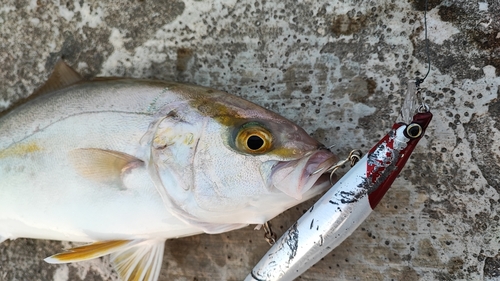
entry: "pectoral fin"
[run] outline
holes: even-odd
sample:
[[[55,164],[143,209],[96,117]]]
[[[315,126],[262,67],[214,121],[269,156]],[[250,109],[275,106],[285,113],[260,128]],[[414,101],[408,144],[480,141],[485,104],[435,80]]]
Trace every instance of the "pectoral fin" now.
[[[112,241],[98,242],[83,246],[70,249],[68,251],[46,258],[45,261],[49,263],[65,263],[82,261],[100,257],[111,253],[110,259],[123,281],[156,281],[159,277],[163,256],[165,240],[160,239],[158,240],[116,240]]]
[[[143,165],[143,161],[131,155],[116,151],[91,148],[79,149],[72,150],[69,154],[69,158],[78,174],[88,179],[100,182],[112,182],[121,179],[122,175],[129,169],[142,165]]]

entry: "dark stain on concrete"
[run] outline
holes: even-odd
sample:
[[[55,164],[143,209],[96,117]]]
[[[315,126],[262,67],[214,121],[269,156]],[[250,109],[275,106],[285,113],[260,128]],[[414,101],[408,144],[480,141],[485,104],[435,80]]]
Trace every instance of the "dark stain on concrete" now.
[[[387,134],[392,126],[394,121],[394,116],[392,111],[387,108],[382,108],[377,110],[374,114],[369,115],[359,118],[358,123],[358,127],[367,130],[368,138],[374,141],[378,141],[382,136],[379,132],[381,130]]]
[[[312,134],[313,138],[314,138],[323,143],[328,145],[328,138],[327,136],[331,133],[328,131],[332,129],[329,129],[319,128]]]
[[[494,126],[496,129],[500,130],[500,99],[498,98],[496,98],[491,101],[488,108],[488,112],[492,119],[495,121]],[[500,86],[497,92],[497,96],[499,96],[500,98]]]
[[[14,102],[32,93],[34,89],[41,85],[49,75],[56,61],[60,58],[64,58],[68,64],[75,65],[80,62],[85,62],[87,67],[79,70],[84,77],[95,77],[101,70],[102,64],[113,51],[113,47],[109,41],[112,29],[116,28],[125,36],[124,47],[133,52],[136,47],[142,44],[165,24],[172,21],[182,14],[185,8],[184,2],[179,0],[162,0],[160,1],[130,1],[125,4],[107,5],[103,15],[105,23],[92,27],[86,24],[81,29],[77,26],[82,22],[82,15],[74,5],[89,5],[90,16],[97,16],[101,7],[100,2],[84,3],[68,2],[67,9],[75,14],[69,19],[58,18],[59,8],[54,3],[39,3],[33,13],[28,11],[28,1],[15,1],[16,5],[23,3],[18,10],[0,15],[3,21],[2,28],[13,30],[22,30],[15,39],[8,37],[12,33],[0,32],[1,48],[7,50],[18,50],[8,54],[2,61],[2,69],[31,69],[31,71],[6,72],[6,76],[0,71],[3,81],[0,88],[0,97]],[[43,57],[50,52],[46,62],[46,70],[38,70],[37,66],[30,62],[36,58]],[[117,74],[123,76],[131,76],[130,70],[117,66]],[[39,24],[30,24],[29,18],[41,17]],[[21,56],[27,61],[23,65],[15,62],[20,60]]]
[[[393,94],[375,90],[378,86],[376,81],[372,78],[363,78],[358,80],[357,78],[351,80],[357,82],[358,86],[357,93],[349,98],[352,100],[358,102],[362,102],[368,105],[377,107],[377,110],[372,114],[359,118],[358,127],[366,130],[367,139],[378,140],[382,137],[378,132],[382,131],[387,133],[394,123],[396,114],[390,109],[392,105],[400,105],[401,100],[394,95]],[[387,85],[390,87],[391,82],[386,80]],[[353,82],[353,86],[357,85]]]
[[[68,280],[71,281],[87,280],[92,281],[108,281],[108,278],[103,279],[102,274],[97,270],[95,270],[91,267],[89,271],[86,272],[84,279],[81,279],[79,273],[78,269],[73,266],[69,265],[68,266],[69,271],[68,274]],[[109,272],[117,278],[118,274],[114,269],[112,265],[110,263],[109,266]],[[110,278],[109,280],[114,280]],[[54,279],[50,279],[48,280],[52,280]]]
[[[192,254],[192,250],[197,248],[200,244],[200,236],[194,236],[189,238],[168,240],[165,247],[166,251],[169,251],[170,255],[176,261],[178,265],[182,267],[185,263],[190,263],[190,257]]]
[[[413,268],[409,267],[405,267],[401,272],[402,273],[398,276],[398,280],[412,281],[416,281],[420,280],[420,276],[418,274]]]
[[[367,80],[366,78],[367,86],[368,95],[371,95],[375,93],[375,88],[376,90],[377,85],[376,81],[372,78],[368,78]]]
[[[483,272],[484,276],[487,277],[496,279],[500,278],[500,254],[497,255],[493,257],[486,257],[484,261],[484,265]]]
[[[130,51],[141,45],[156,32],[159,28],[175,19],[182,14],[185,8],[185,2],[178,0],[158,0],[154,1],[130,1],[123,5],[112,5],[105,20],[110,27],[120,27],[121,31],[126,33],[126,37],[134,40],[125,40],[124,46]],[[187,29],[184,32],[195,32]]]
[[[486,65],[484,55],[476,54],[477,48],[470,42],[467,33],[459,33],[454,35],[449,40],[445,40],[442,45],[435,44],[429,41],[429,44],[431,63],[433,67],[437,67],[441,71],[453,74],[460,79],[467,79],[465,78],[476,80],[485,76],[481,68]],[[414,56],[423,61],[427,60],[425,49],[425,41],[417,41],[415,43],[415,49]],[[471,69],[471,65],[477,66],[475,69]]]
[[[412,260],[413,264],[418,266],[435,267],[441,263],[436,250],[429,239],[424,239],[420,241],[419,240],[417,256],[415,256]]]
[[[321,49],[320,52],[321,54],[328,53],[335,53],[335,43],[331,42],[326,43]]]
[[[442,221],[446,215],[447,214],[460,211],[460,208],[455,205],[449,200],[445,199],[446,200],[437,201],[430,199],[428,199],[425,203],[424,208],[422,211],[423,213],[428,215],[429,217],[438,221]]]
[[[177,71],[182,72],[186,71],[188,67],[188,64],[191,59],[193,56],[193,52],[191,49],[185,48],[178,48],[177,51],[177,60],[176,67]]]
[[[472,226],[473,226],[473,230],[477,233],[484,233],[488,228],[491,222],[490,214],[485,212],[480,212],[474,216],[474,220]]]
[[[435,280],[442,281],[452,281],[461,279],[463,280],[464,273],[459,272],[455,274],[453,274],[448,272],[444,272],[439,271],[435,272],[434,271],[434,276]]]
[[[61,249],[60,242],[52,241],[48,243],[40,240],[22,239],[18,239],[15,241],[7,241],[1,244],[0,249],[0,254],[2,265],[8,267],[4,271],[0,266],[0,280],[32,280],[33,276],[37,276],[41,280],[52,280],[56,269],[58,268],[58,265],[48,264],[42,260],[45,258],[53,254],[54,249]],[[30,257],[30,262],[24,262],[28,260],[26,257]],[[15,267],[15,271],[9,269]]]
[[[460,257],[451,257],[447,264],[448,273],[453,274],[461,274],[462,268],[463,270],[464,260]]]
[[[442,21],[449,22],[455,22],[460,20],[464,20],[466,19],[467,13],[465,10],[458,6],[453,5],[449,6],[444,6],[444,5],[439,8],[438,13]],[[426,1],[421,1],[424,2]]]
[[[496,69],[496,76],[500,75],[500,37],[497,35],[500,34],[500,29],[496,29],[482,30],[479,28],[475,28],[474,30],[470,31],[470,35],[473,41],[479,49],[481,49],[487,52],[487,54],[484,58],[484,65],[493,65]]]
[[[482,50],[485,52],[476,59],[482,61],[482,65],[493,65],[496,69],[496,75],[500,75],[500,38],[497,36],[500,31],[500,25],[498,22],[498,16],[492,16],[492,21],[488,23],[486,18],[479,17],[473,13],[468,12],[463,8],[455,4],[452,5],[440,7],[438,13],[443,21],[453,23],[456,27],[461,29],[467,35],[458,42],[463,41],[462,45],[467,44],[464,42],[472,42],[478,50]],[[489,12],[493,15],[500,13],[500,5],[497,3],[491,3],[489,6]],[[475,24],[464,25],[463,22],[474,22]],[[479,23],[487,24],[489,27],[486,27]]]
[[[377,83],[372,78],[368,78],[364,77],[354,76],[351,80],[345,83],[341,83],[335,90],[336,94],[340,97],[343,95],[348,95],[350,100],[357,103],[368,103],[369,99],[375,92],[376,86],[377,88]],[[347,76],[354,73],[347,73],[346,77]]]
[[[494,188],[500,194],[500,180],[497,173],[500,169],[500,161],[491,150],[492,149],[490,139],[492,133],[492,129],[488,124],[494,123],[495,128],[497,128],[499,121],[498,108],[500,106],[497,98],[495,101],[490,104],[490,111],[487,115],[480,116],[473,114],[470,122],[463,124],[468,139],[469,139],[472,155],[489,186]]]
[[[425,10],[426,0],[412,0],[413,7],[417,10],[419,11],[423,11]],[[441,4],[442,0],[428,0],[427,7],[427,11],[431,10],[437,6]]]
[[[297,91],[302,91],[301,88],[303,89],[302,82],[309,82],[309,78],[310,74],[309,71],[311,66],[305,65],[294,64],[289,67],[285,72],[283,76],[283,81],[286,85],[286,90],[281,94],[285,97],[288,98],[292,96],[292,92]]]
[[[334,18],[332,23],[331,30],[334,34],[339,35],[350,35],[359,32],[365,25],[367,18],[366,16],[362,15],[352,17],[348,15],[339,15]]]
[[[105,59],[105,54],[110,54],[114,50],[112,46],[108,44],[104,45],[106,47],[98,48],[94,47],[94,45],[86,43],[88,40],[84,38],[89,35],[96,42],[107,42],[109,38],[110,32],[102,29],[97,33],[87,27],[83,27],[82,29],[85,37],[77,32],[75,32],[68,30],[64,32],[62,37],[64,40],[59,50],[60,51],[50,53],[45,65],[47,70],[52,70],[58,60],[63,58],[69,65],[75,65],[79,62],[85,62],[89,68],[84,69],[81,74],[86,78],[95,77],[100,71],[101,66]],[[99,43],[100,46],[103,43]]]

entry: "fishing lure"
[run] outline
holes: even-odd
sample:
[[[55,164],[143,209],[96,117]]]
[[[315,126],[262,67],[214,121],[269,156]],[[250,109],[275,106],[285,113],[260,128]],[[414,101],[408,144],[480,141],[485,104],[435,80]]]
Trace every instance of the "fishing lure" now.
[[[289,228],[264,256],[244,281],[286,281],[295,279],[344,241],[369,215],[380,201],[392,184],[406,163],[417,144],[424,134],[433,116],[428,106],[423,101],[418,106],[418,99],[421,95],[420,84],[426,79],[430,72],[430,60],[429,43],[427,37],[427,16],[428,0],[425,0],[424,25],[427,61],[427,72],[423,78],[417,78],[415,83],[408,83],[407,93],[400,112],[403,122],[396,122],[389,133],[382,138],[369,152],[304,214],[298,221]],[[351,153],[350,160],[356,160],[356,155]],[[273,232],[266,229],[266,235]],[[338,165],[334,165],[333,173]]]
[[[414,115],[415,101],[415,86],[410,86],[401,113],[403,119],[412,120],[406,123],[396,122],[388,134],[383,137],[380,141],[323,196],[292,226],[282,236],[264,256],[247,277],[245,281],[277,281],[292,280],[300,275],[345,240],[370,214],[390,187],[404,166],[419,141],[422,137],[433,116],[428,106],[422,103]]]

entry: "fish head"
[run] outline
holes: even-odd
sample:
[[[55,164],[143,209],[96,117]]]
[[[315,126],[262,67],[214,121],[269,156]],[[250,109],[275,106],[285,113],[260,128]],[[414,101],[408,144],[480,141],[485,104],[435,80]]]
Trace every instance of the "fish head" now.
[[[181,105],[177,105],[173,111],[166,110],[164,116],[175,116],[175,118],[165,118],[156,126],[153,145],[157,139],[171,139],[177,137],[180,141],[171,142],[167,145],[157,145],[152,151],[152,158],[161,184],[160,188],[166,190],[164,197],[170,209],[175,209],[174,213],[186,220],[207,223],[263,223],[287,209],[323,191],[330,186],[328,176],[323,173],[337,161],[335,155],[310,136],[299,126],[279,115],[238,97],[214,90],[210,95],[197,95]]]

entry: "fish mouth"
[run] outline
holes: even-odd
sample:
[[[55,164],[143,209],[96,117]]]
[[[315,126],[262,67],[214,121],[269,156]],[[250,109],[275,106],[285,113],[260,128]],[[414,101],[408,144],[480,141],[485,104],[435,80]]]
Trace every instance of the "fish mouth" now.
[[[305,193],[311,190],[313,194],[309,194],[305,197],[311,197],[321,192],[325,186],[325,183],[329,183],[329,176],[324,173],[337,162],[337,158],[333,153],[326,149],[319,149],[299,159],[290,161],[281,161],[272,167],[271,182],[274,187],[288,195],[298,200],[302,200]],[[317,186],[322,186],[322,188],[312,188]]]

